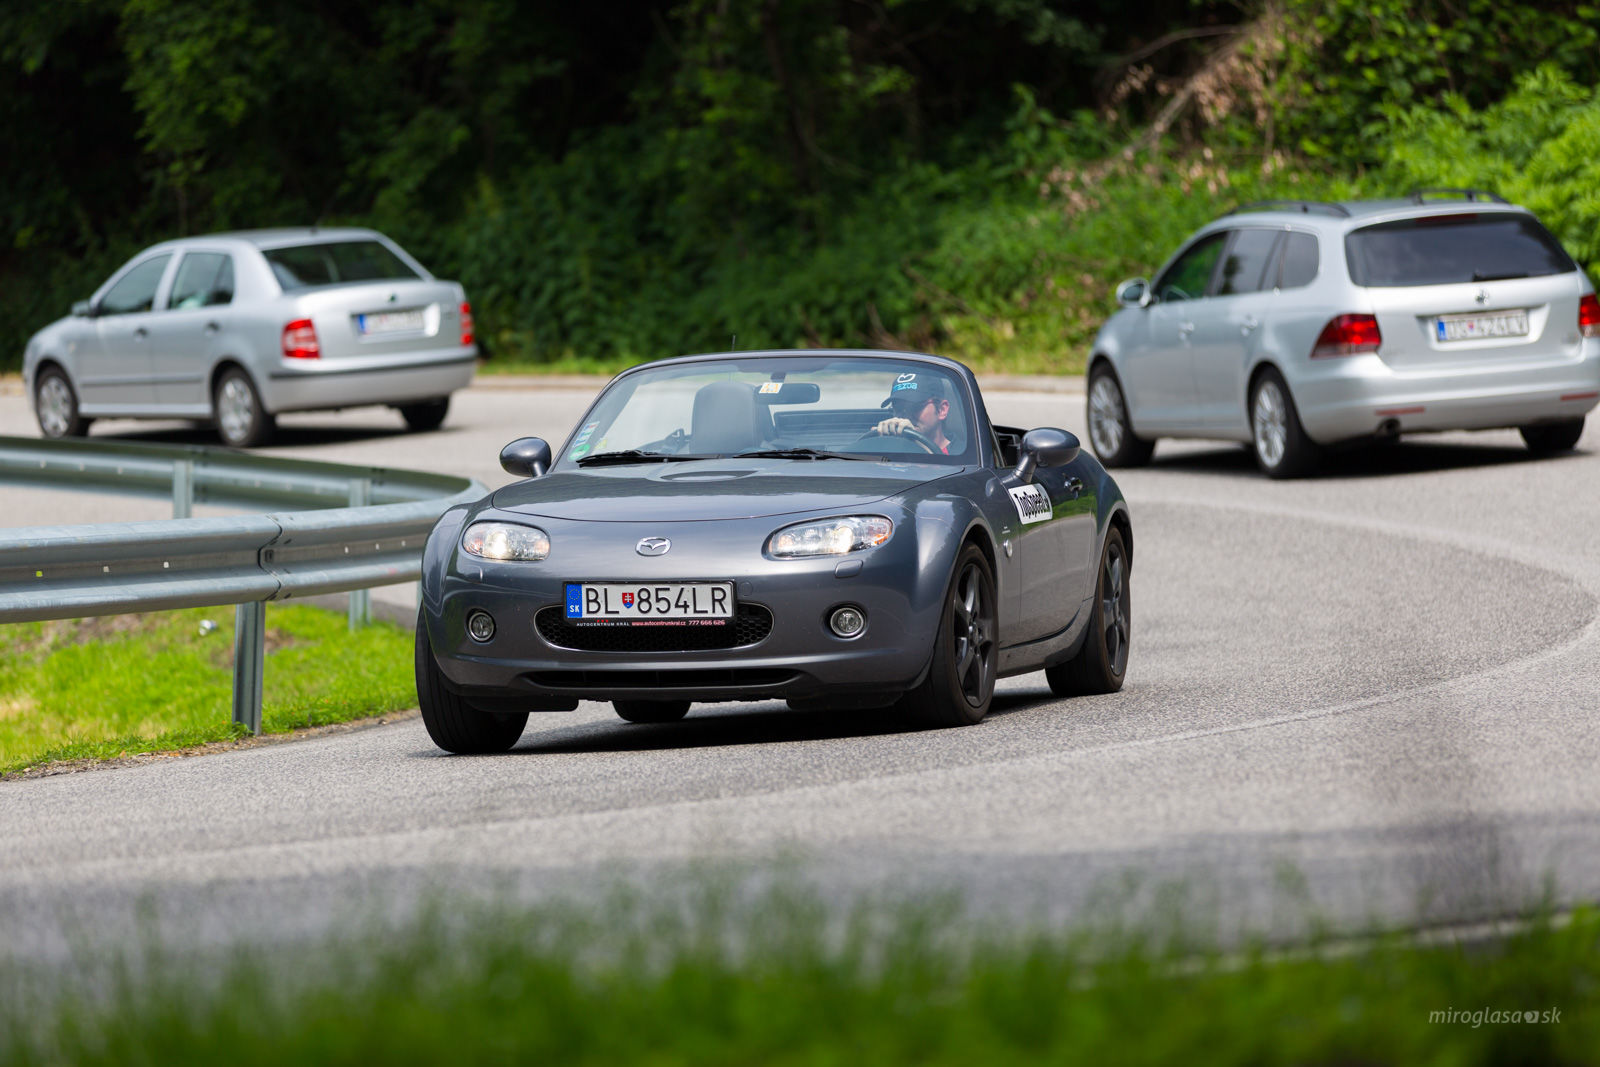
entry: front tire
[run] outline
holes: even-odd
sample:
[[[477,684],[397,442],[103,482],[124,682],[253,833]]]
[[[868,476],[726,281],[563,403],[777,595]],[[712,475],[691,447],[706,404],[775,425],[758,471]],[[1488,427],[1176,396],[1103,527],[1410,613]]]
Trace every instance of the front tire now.
[[[35,384],[34,403],[36,418],[44,437],[54,439],[85,436],[91,420],[81,417],[75,391],[64,373],[52,367],[41,372]]]
[[[935,726],[960,726],[977,724],[986,716],[992,702],[998,657],[998,628],[995,583],[988,560],[977,546],[969,543],[959,552],[945,598],[927,679],[900,699],[898,706],[907,714]]]
[[[690,707],[691,702],[686,700],[664,701],[638,700],[615,700],[612,705],[620,718],[632,723],[666,723],[679,721],[685,717]]]
[[[259,393],[249,375],[237,367],[230,367],[218,378],[213,394],[213,412],[218,435],[226,446],[237,448],[245,448],[260,445],[269,439],[275,427],[273,416],[267,412],[262,404]]]
[[[442,398],[415,404],[400,405],[398,409],[408,428],[414,432],[425,432],[437,429],[443,424],[448,412],[450,401],[449,396]]]
[[[1585,416],[1573,419],[1520,427],[1519,431],[1530,451],[1540,455],[1573,450],[1582,435],[1585,424]]]
[[[480,711],[446,688],[429,641],[425,619],[419,610],[415,641],[415,677],[421,717],[431,739],[440,749],[457,754],[480,754],[504,752],[513,747],[525,729],[529,713],[491,714]]]
[[[1106,467],[1133,467],[1148,464],[1153,453],[1156,442],[1137,437],[1133,431],[1124,396],[1115,373],[1103,363],[1091,373],[1086,396],[1086,416],[1090,440],[1096,455]]]
[[[1305,433],[1290,391],[1280,374],[1268,368],[1257,379],[1250,396],[1250,416],[1254,454],[1260,471],[1272,478],[1290,478],[1302,475],[1315,466],[1321,450]]]
[[[1131,559],[1120,530],[1113,525],[1108,533],[1099,566],[1094,601],[1083,646],[1074,658],[1058,666],[1046,669],[1046,677],[1052,692],[1058,696],[1102,694],[1119,691],[1123,684],[1129,656],[1131,632],[1131,598],[1130,591]]]

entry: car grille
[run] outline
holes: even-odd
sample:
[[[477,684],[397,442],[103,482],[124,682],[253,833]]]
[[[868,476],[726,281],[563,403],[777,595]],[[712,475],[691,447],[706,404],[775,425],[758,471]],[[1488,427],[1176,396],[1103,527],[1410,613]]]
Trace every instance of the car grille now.
[[[789,683],[798,677],[797,672],[781,669],[739,668],[735,669],[600,670],[540,671],[527,674],[528,680],[543,688],[568,691],[645,689],[658,690],[677,688],[706,689],[741,689],[773,687]]]
[[[732,621],[722,626],[673,627],[576,625],[566,619],[561,607],[547,607],[536,614],[535,625],[541,637],[553,646],[580,651],[642,653],[721,650],[750,646],[764,640],[773,628],[773,616],[766,608],[754,605],[739,605]]]

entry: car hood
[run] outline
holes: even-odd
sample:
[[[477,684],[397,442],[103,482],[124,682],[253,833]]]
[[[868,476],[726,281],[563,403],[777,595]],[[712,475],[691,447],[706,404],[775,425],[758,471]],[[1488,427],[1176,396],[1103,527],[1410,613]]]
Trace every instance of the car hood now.
[[[965,468],[849,461],[713,460],[560,471],[505,487],[492,494],[491,503],[497,510],[531,516],[582,521],[712,521],[860,508],[926,483],[958,473]]]

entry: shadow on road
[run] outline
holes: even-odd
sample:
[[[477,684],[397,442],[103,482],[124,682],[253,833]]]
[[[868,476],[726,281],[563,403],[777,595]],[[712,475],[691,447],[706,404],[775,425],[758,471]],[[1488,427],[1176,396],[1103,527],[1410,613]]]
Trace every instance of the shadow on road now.
[[[1345,478],[1380,478],[1442,471],[1479,469],[1517,464],[1558,462],[1582,457],[1585,451],[1540,456],[1520,446],[1406,439],[1385,444],[1373,444],[1329,450],[1307,480],[1327,480]],[[1220,446],[1216,449],[1198,450],[1163,456],[1159,450],[1149,469],[1153,470],[1188,471],[1202,474],[1259,476],[1252,453],[1244,446]]]
[[[751,745],[875,737],[938,731],[885,709],[797,712],[777,702],[696,706],[683,721],[669,724],[632,724],[619,719],[541,730],[541,715],[531,716],[527,733],[509,755],[594,754],[723,748]],[[1007,714],[1028,709],[1055,698],[1046,693],[996,693],[988,716],[978,729],[994,725]],[[418,750],[417,756],[432,757],[445,755],[439,751]],[[542,716],[545,722],[559,717],[560,712]]]

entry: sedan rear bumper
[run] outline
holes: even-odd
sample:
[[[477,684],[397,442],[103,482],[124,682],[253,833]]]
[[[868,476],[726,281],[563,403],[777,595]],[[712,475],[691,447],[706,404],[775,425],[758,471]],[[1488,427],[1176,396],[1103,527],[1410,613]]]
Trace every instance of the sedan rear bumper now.
[[[441,351],[385,357],[352,357],[326,360],[282,360],[260,385],[265,406],[272,412],[327,409],[378,404],[402,404],[444,397],[470,384],[476,367],[476,348],[453,348]]]
[[[1302,425],[1313,440],[1324,444],[1390,432],[1414,432],[1503,428],[1581,417],[1600,404],[1600,341],[1587,340],[1578,359],[1548,360],[1521,364],[1504,362],[1480,368],[1454,368],[1423,371],[1396,371],[1374,354],[1328,361],[1294,386],[1295,401]]]

